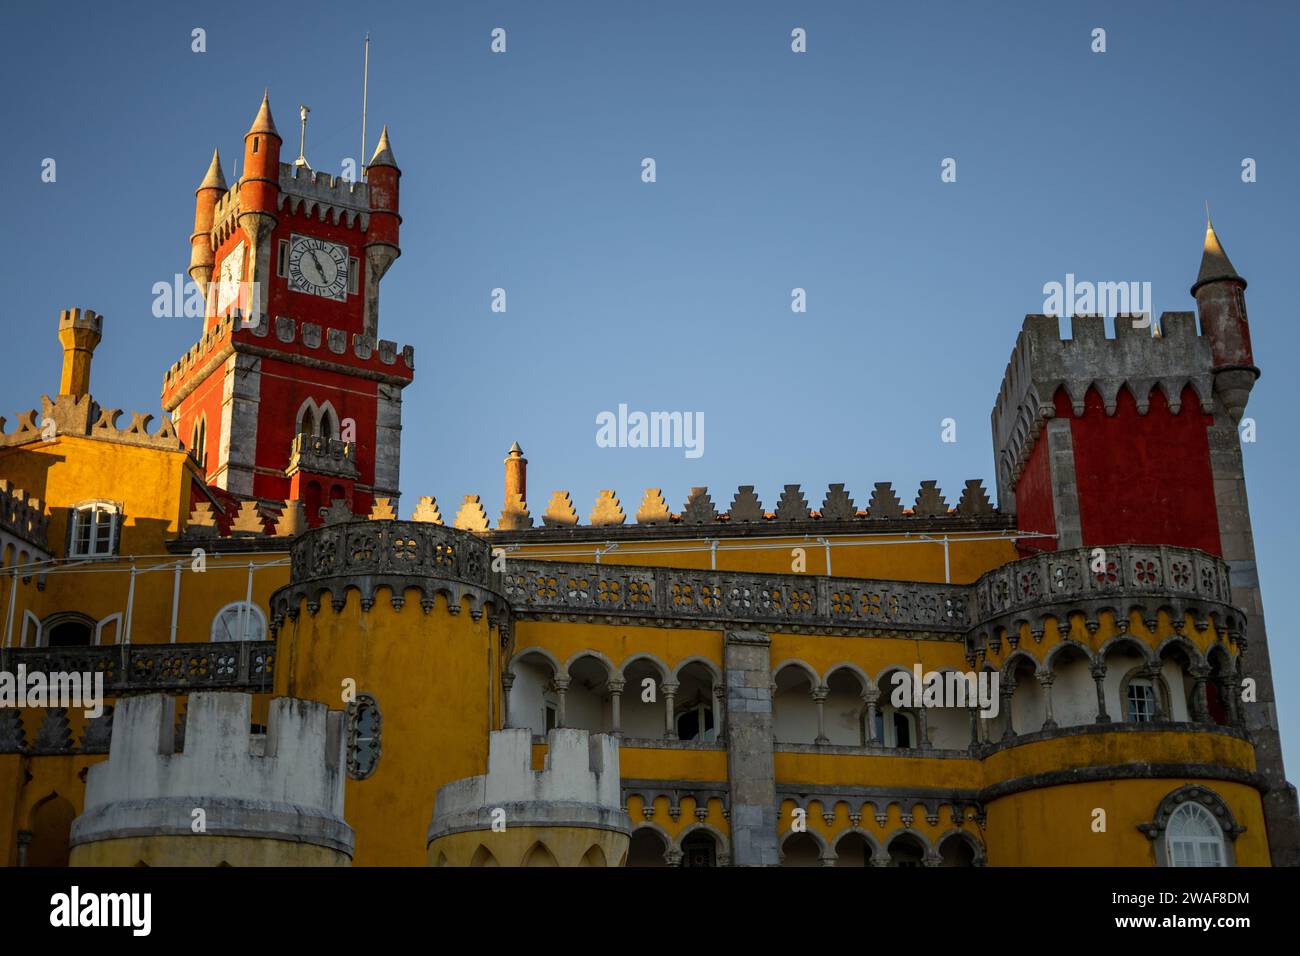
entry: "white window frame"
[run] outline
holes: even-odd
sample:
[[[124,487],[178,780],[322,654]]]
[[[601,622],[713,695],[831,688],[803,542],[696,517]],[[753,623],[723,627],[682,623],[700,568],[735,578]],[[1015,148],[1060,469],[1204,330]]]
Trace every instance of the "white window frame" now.
[[[360,259],[356,257],[348,257],[348,264],[349,271],[348,282],[348,295],[354,295],[359,294],[360,286]]]
[[[214,616],[210,629],[210,642],[215,643],[237,642],[243,640],[266,640],[267,628],[265,615],[257,604],[239,600],[230,603],[221,608]],[[257,622],[256,626],[261,629],[259,633],[254,634],[244,613],[236,617],[237,627],[236,633],[230,633],[229,627],[225,628],[228,636],[220,636],[218,629],[223,623],[223,619],[227,612],[233,610],[241,611],[246,613],[251,612],[251,617]]]
[[[105,501],[95,501],[80,504],[71,509],[71,525],[68,546],[68,557],[83,558],[106,557],[116,555],[118,548],[118,533],[122,510],[117,503]],[[108,515],[108,540],[106,549],[102,550],[98,547],[98,518],[102,515]],[[88,549],[84,551],[80,550],[78,544],[79,535],[89,518],[90,530],[87,536]]]
[[[894,715],[902,716],[907,723],[909,728],[910,746],[902,749],[915,749],[919,746],[918,739],[918,724],[915,714],[910,710],[895,709],[891,704],[878,707],[877,718],[881,723],[876,736],[876,744],[891,749],[899,749],[894,721]],[[870,720],[869,714],[864,718]]]
[[[1206,808],[1197,803],[1189,801],[1179,806],[1171,815],[1165,829],[1166,853],[1169,867],[1227,867],[1227,846],[1221,825]],[[1175,836],[1173,832],[1176,821],[1181,817],[1207,819],[1213,826],[1216,836]],[[1174,845],[1182,845],[1188,852],[1191,861],[1178,862]],[[1203,860],[1201,850],[1213,848],[1214,861]]]

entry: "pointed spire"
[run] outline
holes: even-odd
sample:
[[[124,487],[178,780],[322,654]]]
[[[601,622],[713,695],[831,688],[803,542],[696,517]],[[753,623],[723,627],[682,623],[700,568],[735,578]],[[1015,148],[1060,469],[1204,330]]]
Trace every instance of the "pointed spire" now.
[[[391,147],[388,136],[388,127],[384,125],[376,149],[368,165],[369,167],[380,166],[386,166],[398,169]]]
[[[514,441],[508,452],[508,456],[511,458],[518,458],[522,457],[522,450],[517,441]]]
[[[264,94],[259,110],[251,127],[246,135],[257,134],[264,134],[273,135],[280,138],[272,117],[269,104],[269,89]]]
[[[1235,279],[1243,281],[1234,268],[1223,249],[1208,215],[1207,205],[1207,224],[1203,255],[1197,279],[1191,290],[1193,295],[1199,287],[1207,283],[1227,279]]]
[[[214,148],[214,153],[208,170],[198,189],[216,188],[224,192],[228,189],[223,173],[218,150]]]

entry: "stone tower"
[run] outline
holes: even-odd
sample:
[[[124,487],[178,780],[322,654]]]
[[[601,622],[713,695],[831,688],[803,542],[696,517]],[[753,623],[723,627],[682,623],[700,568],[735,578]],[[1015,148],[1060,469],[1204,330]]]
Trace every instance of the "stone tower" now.
[[[266,96],[244,138],[243,173],[229,190],[216,152],[197,190],[189,274],[205,293],[203,337],[164,377],[163,404],[183,437],[206,435],[205,481],[236,496],[304,502],[308,524],[318,525],[323,510],[338,499],[357,512],[367,512],[375,497],[397,498],[400,457],[401,394],[413,376],[413,350],[379,338],[379,282],[400,254],[399,170],[385,129],[362,181],[356,182],[280,161],[281,139]]]
[[[1017,527],[1056,537],[1021,540],[1023,553],[1136,544],[1194,548],[1224,559],[1230,571],[1230,603],[1246,613],[1245,631],[1238,636],[1240,678],[1254,681],[1255,697],[1243,696],[1245,724],[1256,750],[1273,863],[1300,865],[1295,789],[1286,782],[1279,739],[1264,614],[1259,589],[1238,426],[1258,372],[1253,360],[1244,296],[1246,284],[1230,263],[1212,226],[1207,226],[1202,262],[1192,291],[1200,313],[1199,332],[1194,312],[1164,313],[1158,338],[1136,316],[1118,316],[1114,338],[1107,338],[1103,317],[1074,316],[1070,338],[1061,340],[1056,317],[1027,315],[992,415],[1000,510],[1017,515]]]
[[[123,698],[114,711],[109,760],[89,768],[84,813],[72,823],[72,866],[160,866],[199,865],[337,866],[350,864],[355,836],[343,819],[343,714],[311,701],[274,699],[266,734],[249,734],[252,696],[233,692],[204,692],[189,695],[183,739],[176,741],[176,698],[158,694]]]

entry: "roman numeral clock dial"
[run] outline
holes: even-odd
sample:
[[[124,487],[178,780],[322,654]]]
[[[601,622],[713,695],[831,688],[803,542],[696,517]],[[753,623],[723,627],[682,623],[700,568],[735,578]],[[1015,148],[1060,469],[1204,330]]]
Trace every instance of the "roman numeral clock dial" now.
[[[291,290],[340,301],[346,300],[348,285],[348,251],[347,246],[312,237],[292,235],[288,257],[288,277]]]

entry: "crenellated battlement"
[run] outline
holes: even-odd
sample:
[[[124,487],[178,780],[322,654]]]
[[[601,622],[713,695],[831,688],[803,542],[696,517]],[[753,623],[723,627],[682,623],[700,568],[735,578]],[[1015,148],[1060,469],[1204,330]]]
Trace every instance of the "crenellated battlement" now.
[[[251,734],[252,695],[234,692],[202,692],[188,696],[182,752],[175,747],[176,698],[159,694],[121,698],[114,711],[109,759],[88,770],[84,813],[72,823],[72,845],[136,836],[238,836],[311,843],[351,855],[355,837],[344,820],[344,714],[318,702],[287,698],[273,699],[266,734]],[[202,811],[203,830],[195,830],[196,810]]]
[[[14,486],[8,480],[0,479],[0,531],[6,531],[20,539],[42,550],[48,549],[47,533],[49,517],[45,512],[43,501]]]
[[[85,330],[98,335],[102,334],[103,317],[90,309],[73,308],[68,310],[61,310],[57,329],[61,332],[70,329]]]
[[[245,327],[240,317],[226,316],[215,322],[186,353],[165,372],[162,393],[164,407],[170,410],[178,406],[187,393],[182,386],[206,376],[217,365],[225,361],[233,352],[270,338],[283,345],[298,345],[305,356],[316,354],[324,361],[337,361],[350,371],[382,380],[409,380],[414,370],[414,348],[360,333],[353,333],[283,316],[277,316],[273,322],[261,321],[256,325]]]
[[[5,433],[6,419],[0,415],[0,448],[17,446],[31,442],[52,440],[57,437],[68,435],[166,450],[181,450],[182,446],[169,416],[163,415],[156,431],[149,431],[155,415],[132,411],[130,424],[122,428],[117,422],[125,413],[120,409],[100,407],[89,395],[80,396],[60,395],[54,400],[42,395],[42,410],[33,409],[20,414],[15,431]]]
[[[790,534],[833,530],[843,533],[909,530],[990,530],[1008,525],[993,507],[980,479],[968,480],[955,506],[951,507],[936,481],[922,481],[911,507],[906,507],[888,482],[876,483],[865,508],[858,507],[840,482],[830,485],[819,509],[812,509],[799,485],[787,485],[772,511],[765,508],[751,485],[739,486],[728,511],[717,511],[706,486],[693,488],[680,512],[670,511],[660,488],[647,488],[632,521],[613,490],[601,490],[584,525],[568,491],[554,491],[540,525],[535,527],[525,502],[508,502],[495,530],[479,495],[466,495],[451,521],[452,528],[525,540],[530,536],[570,530],[598,530],[602,538],[636,529],[651,534],[667,527],[688,535],[693,531],[705,536],[729,528],[740,532]],[[300,517],[301,505],[289,501],[276,504],[244,501],[238,516],[218,515],[206,501],[193,506],[186,535],[230,537],[237,522],[243,535],[295,535],[307,527]],[[361,519],[396,520],[392,499],[379,496],[368,514],[353,514],[342,500],[336,500],[324,515],[324,524],[335,524]],[[446,523],[435,497],[421,497],[409,520],[439,525]]]
[[[1181,412],[1183,391],[1190,386],[1199,400],[1199,411],[1210,415],[1214,408],[1211,341],[1197,332],[1196,317],[1193,312],[1166,312],[1160,317],[1159,334],[1152,336],[1150,326],[1133,326],[1140,316],[1122,315],[1116,318],[1116,336],[1108,337],[1102,316],[1074,316],[1069,339],[1061,337],[1056,316],[1027,314],[1006,370],[992,416],[992,429],[998,468],[998,501],[1005,506],[1046,421],[1056,415],[1055,395],[1064,388],[1076,417],[1083,415],[1088,391],[1096,389],[1108,415],[1116,414],[1120,392],[1126,389],[1135,400],[1139,414],[1146,415],[1153,390],[1160,390],[1172,414]]]
[[[368,228],[370,209],[369,185],[362,181],[349,181],[342,177],[309,170],[304,167],[281,163],[279,181],[280,189],[279,208],[288,210],[292,214],[299,214],[351,228],[359,223],[362,232]]]
[[[543,771],[532,771],[532,732],[527,728],[515,728],[490,732],[488,773],[451,782],[438,789],[433,817],[428,832],[429,843],[450,834],[473,830],[491,831],[495,810],[508,831],[513,827],[563,827],[604,829],[630,833],[631,825],[622,797],[619,767],[619,742],[610,734],[590,734],[584,729],[551,729]]]

